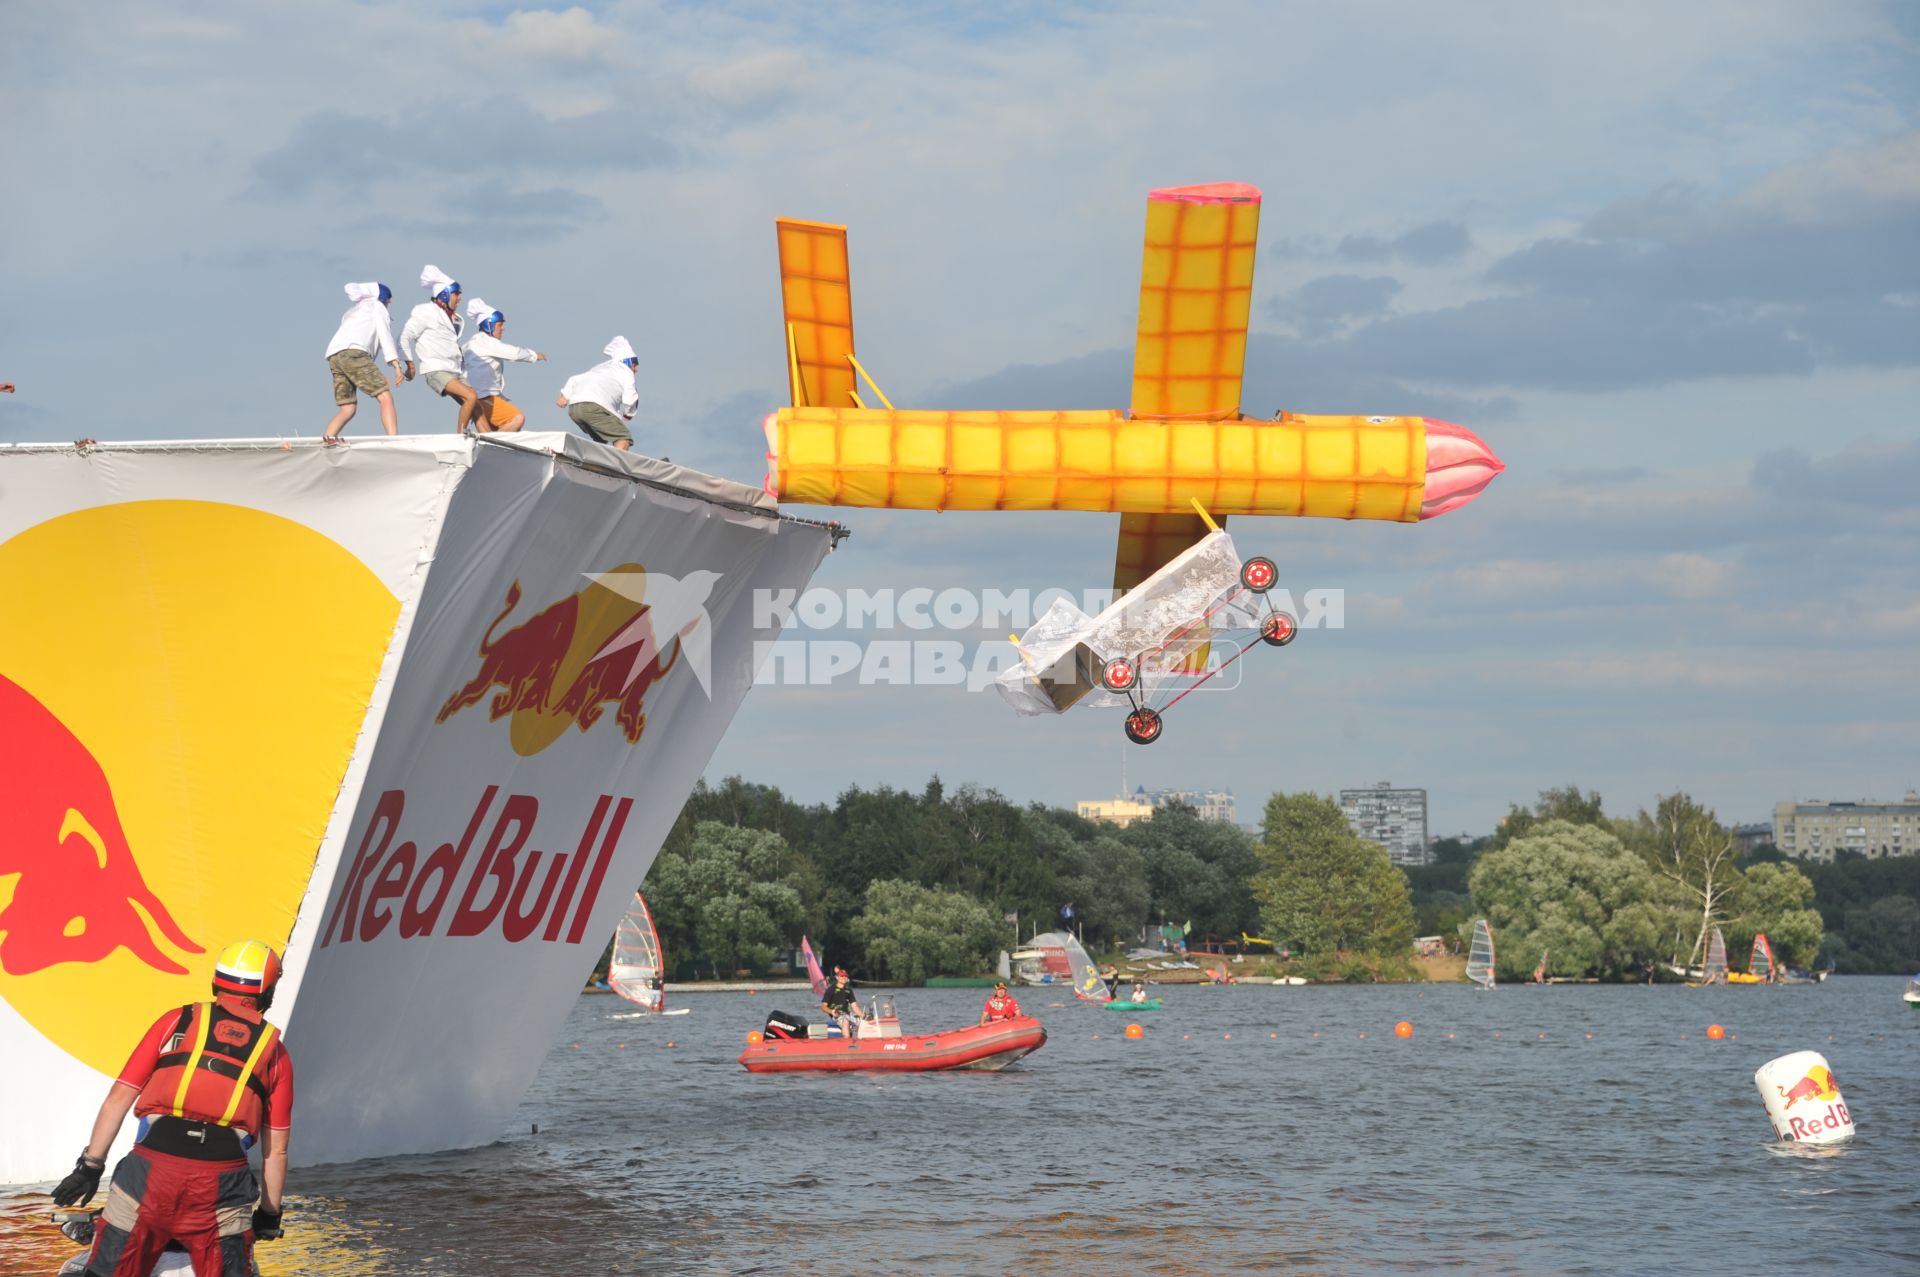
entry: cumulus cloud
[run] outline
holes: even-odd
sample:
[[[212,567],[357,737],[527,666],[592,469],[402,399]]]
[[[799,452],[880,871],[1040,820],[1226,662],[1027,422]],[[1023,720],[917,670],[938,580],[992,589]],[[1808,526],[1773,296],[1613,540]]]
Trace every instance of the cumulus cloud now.
[[[1387,313],[1393,300],[1403,289],[1403,285],[1393,277],[1342,274],[1317,277],[1292,292],[1269,303],[1268,312],[1272,317],[1311,337],[1325,336],[1342,328],[1352,321],[1377,318]]]
[[[1466,226],[1456,221],[1436,221],[1419,226],[1391,239],[1370,235],[1350,235],[1343,238],[1335,250],[1337,257],[1363,262],[1401,260],[1420,265],[1429,265],[1458,260],[1470,250],[1472,242]]]

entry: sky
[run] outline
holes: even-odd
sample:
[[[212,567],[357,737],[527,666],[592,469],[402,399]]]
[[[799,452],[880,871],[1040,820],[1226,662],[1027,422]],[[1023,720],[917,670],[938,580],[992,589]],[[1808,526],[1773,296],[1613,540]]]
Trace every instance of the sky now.
[[[0,376],[0,441],[313,436],[332,412],[322,354],[353,279],[389,282],[399,322],[429,261],[508,313],[508,339],[551,354],[509,376],[535,427],[567,428],[551,396],[618,331],[641,352],[639,448],[749,483],[761,479],[760,417],[786,400],[773,219],[781,214],[849,225],[859,352],[896,405],[961,408],[1125,407],[1146,196],[1154,187],[1241,180],[1264,191],[1244,409],[1425,415],[1467,424],[1509,467],[1477,503],[1422,526],[1236,518],[1239,549],[1273,557],[1289,590],[1342,590],[1345,625],[1247,656],[1237,687],[1183,701],[1158,744],[1128,750],[1111,711],[1019,720],[992,694],[951,686],[763,686],[750,697],[711,766],[823,801],[851,786],[978,783],[1018,800],[1065,804],[1131,787],[1232,788],[1249,823],[1272,791],[1331,791],[1385,780],[1429,789],[1433,833],[1479,832],[1545,787],[1579,783],[1624,815],[1680,789],[1742,823],[1789,799],[1897,797],[1920,779],[1920,8],[1906,2],[1489,3],[950,5],[295,3],[6,1],[0,17]],[[823,589],[1100,589],[1110,578],[1114,515],[840,511],[854,534],[815,577]],[[450,412],[418,382],[398,394],[402,431],[450,429]]]

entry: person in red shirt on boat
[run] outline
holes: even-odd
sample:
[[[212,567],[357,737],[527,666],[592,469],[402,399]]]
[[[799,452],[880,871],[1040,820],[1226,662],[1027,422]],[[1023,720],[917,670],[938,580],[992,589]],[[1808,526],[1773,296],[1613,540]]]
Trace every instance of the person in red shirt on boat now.
[[[250,939],[230,945],[218,955],[213,978],[215,999],[167,1011],[143,1035],[98,1111],[89,1142],[71,1172],[53,1192],[54,1204],[67,1208],[87,1202],[98,1189],[108,1150],[130,1109],[141,1119],[135,1148],[118,1163],[85,1272],[92,1277],[146,1277],[170,1243],[189,1253],[196,1277],[254,1277],[252,1243],[281,1237],[282,1202],[294,1090],[292,1061],[275,1028],[263,1020],[280,973],[280,958],[268,945]],[[262,1184],[249,1167],[245,1150],[257,1140],[262,1152]]]
[[[985,1003],[979,1023],[983,1026],[993,1022],[1019,1018],[1022,1013],[1017,1001],[1011,996],[1005,982],[996,982],[992,994]]]

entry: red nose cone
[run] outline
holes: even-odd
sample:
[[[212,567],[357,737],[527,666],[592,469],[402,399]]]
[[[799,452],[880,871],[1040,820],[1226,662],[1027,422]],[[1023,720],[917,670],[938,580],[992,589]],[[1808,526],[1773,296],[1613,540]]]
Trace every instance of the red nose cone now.
[[[1479,437],[1464,427],[1434,419],[1426,419],[1427,455],[1426,476],[1420,515],[1421,520],[1431,519],[1471,503],[1506,466]]]

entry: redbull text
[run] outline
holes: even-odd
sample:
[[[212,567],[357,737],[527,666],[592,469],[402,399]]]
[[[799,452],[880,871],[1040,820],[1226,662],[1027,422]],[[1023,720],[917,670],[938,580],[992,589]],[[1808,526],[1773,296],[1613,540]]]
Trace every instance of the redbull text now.
[[[496,927],[508,942],[518,943],[536,935],[544,942],[580,943],[633,800],[600,795],[571,854],[529,848],[539,810],[538,800],[531,795],[509,794],[499,806],[478,855],[462,878],[480,831],[494,805],[499,786],[487,786],[457,841],[443,842],[423,857],[415,841],[397,840],[407,796],[398,788],[380,794],[321,937],[322,948],[335,941],[372,941],[391,929],[401,939],[431,935],[474,936]],[[457,883],[463,888],[450,911]]]

